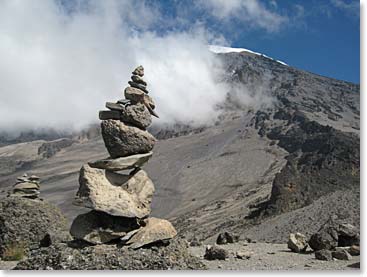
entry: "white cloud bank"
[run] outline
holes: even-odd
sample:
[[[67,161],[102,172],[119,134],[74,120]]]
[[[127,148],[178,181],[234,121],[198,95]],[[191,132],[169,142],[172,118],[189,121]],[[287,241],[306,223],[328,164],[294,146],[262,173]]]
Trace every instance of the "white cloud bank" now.
[[[177,121],[201,123],[213,118],[216,103],[221,102],[225,96],[224,88],[215,83],[213,70],[216,66],[211,54],[207,49],[207,38],[199,28],[194,32],[172,33],[161,37],[156,34],[146,31],[137,32],[131,27],[143,29],[154,22],[154,14],[146,8],[142,2],[114,1],[93,1],[92,4],[67,14],[60,5],[52,1],[10,1],[1,1],[0,8],[0,126],[2,130],[33,127],[79,128],[97,120],[99,109],[103,109],[105,101],[116,101],[122,98],[133,68],[140,64],[144,65],[149,89],[157,105],[157,111],[162,118],[158,122],[166,123]]]
[[[59,1],[37,1],[1,0],[0,6],[0,130],[5,131],[33,128],[79,129],[98,120],[98,110],[103,109],[105,101],[114,101],[123,98],[123,90],[126,86],[133,68],[141,64],[145,67],[146,79],[150,93],[157,105],[157,112],[160,116],[159,123],[169,123],[178,122],[199,124],[214,120],[217,114],[216,105],[225,99],[228,88],[215,82],[216,70],[219,66],[206,46],[217,39],[210,34],[199,24],[187,31],[169,32],[162,35],[149,31],[158,24],[164,24],[161,19],[159,9],[142,1],[75,1],[73,5],[66,7]]]

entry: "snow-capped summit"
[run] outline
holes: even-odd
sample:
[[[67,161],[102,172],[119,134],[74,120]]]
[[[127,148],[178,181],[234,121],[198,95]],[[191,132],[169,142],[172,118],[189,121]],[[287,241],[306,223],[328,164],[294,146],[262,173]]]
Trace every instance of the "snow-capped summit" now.
[[[266,55],[243,48],[234,48],[221,46],[215,45],[209,45],[209,50],[214,53],[221,53],[240,52],[246,52],[261,56],[268,58],[277,62],[284,65],[288,66],[288,64],[278,60],[276,60]]]

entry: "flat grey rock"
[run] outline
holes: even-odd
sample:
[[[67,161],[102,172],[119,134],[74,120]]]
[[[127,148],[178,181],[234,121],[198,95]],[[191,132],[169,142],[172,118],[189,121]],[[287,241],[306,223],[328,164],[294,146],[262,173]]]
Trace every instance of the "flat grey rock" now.
[[[108,159],[98,160],[93,162],[89,162],[88,165],[94,168],[106,169],[112,171],[118,171],[128,169],[139,168],[143,166],[152,156],[154,152],[147,152],[149,153],[133,155],[130,156],[113,159]]]
[[[33,182],[21,182],[23,183],[18,183],[15,185],[14,185],[13,189],[34,189],[38,190],[40,188],[38,184]]]
[[[99,114],[99,119],[102,120],[107,120],[111,119],[116,120],[120,120],[121,116],[121,112],[115,110],[111,111],[111,110],[109,111],[100,111]]]
[[[143,91],[147,94],[149,93],[145,86],[141,84],[133,82],[134,81],[129,81],[128,84],[132,87],[137,88]]]
[[[88,165],[84,165],[80,170],[79,183],[80,185],[74,203],[75,205],[82,206],[95,210],[104,212],[111,215],[133,218],[143,218],[149,215],[151,211],[151,202],[154,191],[154,184],[148,176],[146,172],[142,170],[137,171],[133,176],[121,174],[101,169],[93,168]]]
[[[142,79],[143,78],[137,75],[132,75],[131,77],[132,81],[138,84],[141,84],[146,87],[147,85],[147,83]]]
[[[122,111],[124,110],[124,106],[121,104],[120,103],[106,102],[105,106],[107,106],[105,107],[113,111]]]

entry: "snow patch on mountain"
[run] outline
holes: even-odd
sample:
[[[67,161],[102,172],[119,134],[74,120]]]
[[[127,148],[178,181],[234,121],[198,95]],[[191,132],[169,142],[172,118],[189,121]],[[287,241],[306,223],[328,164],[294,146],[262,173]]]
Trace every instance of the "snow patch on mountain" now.
[[[289,66],[288,65],[288,64],[278,60],[276,60],[268,56],[261,53],[255,52],[248,49],[242,48],[234,48],[221,46],[215,45],[209,45],[209,50],[214,53],[221,53],[240,52],[246,52],[261,56],[275,61],[283,65]]]

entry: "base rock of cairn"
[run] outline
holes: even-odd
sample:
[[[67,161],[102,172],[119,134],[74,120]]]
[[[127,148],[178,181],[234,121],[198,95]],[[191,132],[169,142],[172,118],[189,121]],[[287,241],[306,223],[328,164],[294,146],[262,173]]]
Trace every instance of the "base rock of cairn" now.
[[[113,103],[107,101],[106,106],[109,110],[98,112],[101,121],[102,136],[110,157],[85,164],[80,170],[79,187],[74,204],[92,209],[92,211],[78,216],[74,219],[70,231],[71,235],[76,239],[85,241],[91,244],[102,244],[115,242],[121,245],[125,245],[132,249],[136,249],[158,243],[165,243],[176,236],[177,232],[169,221],[157,218],[149,218],[151,211],[151,202],[155,189],[152,181],[141,167],[153,156],[152,150],[157,140],[146,129],[152,122],[152,115],[158,117],[155,111],[155,105],[146,88],[147,84],[142,78],[144,74],[144,68],[140,66],[133,71],[129,87],[124,90],[125,98]],[[128,173],[122,174],[117,171],[132,170]]]

